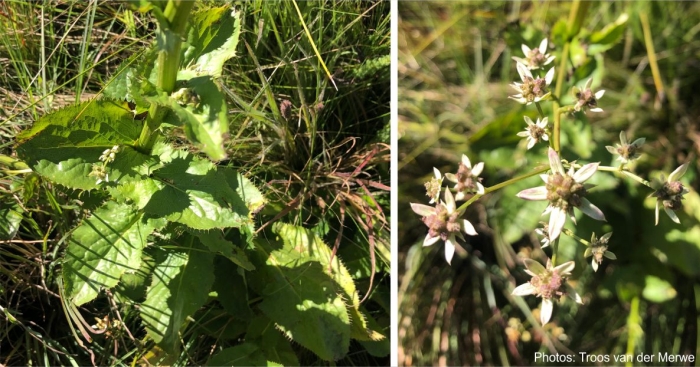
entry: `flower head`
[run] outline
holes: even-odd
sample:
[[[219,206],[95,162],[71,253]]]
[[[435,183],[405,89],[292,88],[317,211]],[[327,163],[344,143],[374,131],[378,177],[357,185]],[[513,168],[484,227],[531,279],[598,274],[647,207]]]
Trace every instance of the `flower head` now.
[[[615,146],[606,146],[606,148],[611,154],[615,155],[619,155],[618,159],[624,164],[639,158],[641,154],[640,153],[640,147],[645,143],[645,138],[639,138],[630,144],[627,139],[624,131],[620,131],[620,144]]]
[[[591,264],[594,270],[597,271],[599,266],[602,262],[603,256],[611,260],[616,260],[615,254],[608,250],[608,242],[612,234],[612,232],[603,235],[599,238],[596,238],[595,233],[593,233],[591,239],[589,247],[585,250],[584,257],[593,256]]]
[[[547,132],[548,118],[546,117],[541,120],[539,118],[535,124],[528,116],[523,116],[527,124],[525,131],[517,133],[518,136],[523,137],[527,137],[528,142],[527,149],[531,149],[534,145],[542,140],[547,141],[549,138]]]
[[[109,178],[105,166],[101,164],[95,163],[96,164],[92,164],[92,169],[88,176],[97,178],[96,184],[99,184],[103,182],[109,182]]]
[[[468,157],[463,154],[458,170],[457,174],[447,173],[445,174],[445,178],[456,183],[454,188],[456,192],[455,199],[456,201],[464,200],[466,195],[470,193],[484,194],[484,188],[481,182],[482,179],[478,177],[483,170],[484,164],[482,161],[472,167],[471,163]]]
[[[665,176],[661,175],[660,179],[655,179],[652,183],[652,187],[656,190],[651,196],[657,198],[655,213],[655,224],[658,225],[659,209],[659,204],[661,203],[666,214],[675,222],[680,224],[680,221],[674,211],[681,209],[683,196],[690,191],[678,180],[684,175],[688,167],[688,163],[685,163],[672,172],[669,176],[667,181],[663,181]]]
[[[585,198],[588,189],[583,183],[591,177],[597,170],[599,163],[588,163],[575,172],[573,166],[566,173],[558,154],[550,147],[548,154],[552,174],[540,176],[547,185],[523,190],[516,195],[521,198],[528,200],[548,200],[549,204],[543,214],[550,214],[548,226],[548,232],[550,241],[557,239],[565,223],[568,214],[575,224],[575,218],[573,214],[573,207],[577,208],[587,215],[597,220],[606,221],[602,211]]]
[[[551,68],[546,74],[544,79],[540,78],[534,78],[528,67],[520,63],[515,63],[520,77],[523,83],[514,82],[511,86],[520,93],[508,97],[520,103],[529,105],[533,102],[538,102],[547,99],[550,95],[552,93],[547,90],[552,81],[554,76],[554,68]]]
[[[464,239],[461,231],[473,236],[477,234],[472,224],[465,219],[460,220],[461,213],[457,211],[454,198],[449,189],[446,189],[444,195],[445,201],[437,203],[435,207],[433,207],[421,204],[411,203],[411,207],[414,212],[422,216],[423,221],[430,230],[423,242],[423,246],[430,246],[442,239],[445,243],[445,256],[449,265],[454,254],[457,243],[456,238]]]
[[[429,203],[432,204],[438,201],[440,196],[442,183],[444,178],[441,173],[437,168],[433,168],[434,172],[434,177],[429,181],[425,183],[426,195],[431,198]]]
[[[601,98],[604,94],[606,90],[601,90],[597,92],[593,93],[590,87],[592,83],[592,78],[589,78],[586,83],[583,90],[575,86],[572,91],[577,100],[577,101],[574,107],[575,111],[580,111],[585,108],[586,108],[592,112],[604,112],[601,108],[597,107],[597,100]]]
[[[546,268],[536,261],[529,259],[524,259],[524,263],[526,267],[526,273],[532,276],[530,281],[517,287],[513,290],[512,294],[517,296],[534,295],[542,298],[542,305],[540,313],[541,322],[543,325],[550,321],[553,308],[553,298],[567,295],[573,299],[576,303],[583,304],[582,300],[575,290],[566,283],[566,278],[570,276],[575,264],[572,260],[553,268],[550,258],[547,262]]]
[[[512,57],[515,61],[524,65],[531,70],[540,68],[552,62],[556,58],[546,53],[547,51],[548,41],[545,37],[541,42],[538,48],[530,49],[527,45],[523,44],[521,47],[524,54],[526,58]]]

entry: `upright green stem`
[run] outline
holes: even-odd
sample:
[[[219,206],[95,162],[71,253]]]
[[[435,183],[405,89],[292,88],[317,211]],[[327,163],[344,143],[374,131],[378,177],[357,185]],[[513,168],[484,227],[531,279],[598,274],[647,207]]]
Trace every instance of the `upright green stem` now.
[[[182,39],[184,38],[188,18],[191,10],[194,5],[194,1],[180,0],[169,0],[161,17],[158,17],[159,23],[158,37],[160,50],[158,56],[158,75],[156,85],[158,89],[169,95],[173,92],[176,83]],[[161,124],[166,110],[162,107],[154,104],[150,107],[148,116],[136,145],[150,151],[157,138],[156,131]]]
[[[567,66],[571,41],[580,31],[581,24],[585,16],[590,3],[589,1],[584,1],[576,0],[571,3],[571,8],[568,20],[569,28],[567,37],[564,44],[557,73],[557,80],[554,93],[553,109],[555,112],[554,117],[552,143],[554,151],[560,152],[560,140],[561,122],[560,113],[558,112],[562,89],[566,75]]]
[[[484,195],[498,190],[512,184],[522,180],[545,172],[551,168],[548,166],[536,169],[532,172],[515,177],[511,179],[490,187],[485,188],[484,194],[477,194],[472,197],[458,208],[457,211],[462,212],[472,203],[477,200]]]

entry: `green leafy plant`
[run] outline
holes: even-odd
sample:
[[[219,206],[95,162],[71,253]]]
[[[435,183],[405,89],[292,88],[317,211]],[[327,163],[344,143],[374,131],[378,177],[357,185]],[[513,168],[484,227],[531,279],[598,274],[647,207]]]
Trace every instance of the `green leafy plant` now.
[[[132,56],[122,64],[100,97],[46,114],[16,137],[17,160],[3,155],[4,163],[44,184],[75,192],[86,203],[83,216],[64,236],[65,250],[60,262],[59,293],[76,340],[97,363],[89,345],[98,334],[113,338],[134,337],[119,313],[139,320],[145,332],[132,359],[141,363],[177,363],[183,351],[183,334],[205,330],[221,340],[208,362],[212,365],[300,364],[299,345],[324,361],[337,361],[347,356],[352,341],[368,344],[376,355],[387,355],[386,333],[362,306],[354,277],[336,254],[314,230],[277,221],[266,229],[256,227],[255,217],[270,201],[242,172],[220,163],[229,157],[229,108],[222,80],[225,62],[240,55],[241,11],[229,5],[195,7],[195,2],[173,0],[165,2],[140,2],[138,11],[150,13],[157,21],[155,46]],[[85,305],[107,301],[121,309],[91,326],[80,312]],[[8,238],[15,237],[22,208],[4,209],[8,221],[1,226]],[[167,132],[177,128],[184,132],[183,140],[174,143]],[[367,229],[371,232],[376,224],[367,217]],[[356,179],[349,175],[340,177],[347,183]]]
[[[697,108],[696,95],[685,78],[695,74],[691,68],[674,69],[671,65],[684,63],[689,54],[679,54],[671,60],[655,60],[654,46],[668,47],[649,27],[659,29],[682,23],[681,35],[697,22],[697,7],[679,3],[664,11],[648,3],[524,3],[494,2],[407,4],[400,7],[399,58],[400,120],[401,212],[414,211],[400,220],[400,272],[399,361],[408,364],[518,365],[589,361],[580,355],[606,356],[610,363],[630,363],[629,357],[671,350],[686,362],[696,349],[695,334],[682,327],[689,314],[696,323],[697,272],[686,267],[684,257],[697,258],[697,149],[691,142],[698,121],[676,106]],[[680,76],[672,98],[665,93],[662,82]],[[544,354],[572,358],[558,361],[537,358]],[[675,37],[675,47],[695,47]],[[650,14],[663,14],[663,20],[645,18]],[[681,121],[694,121],[688,131]],[[656,321],[661,312],[669,319]]]

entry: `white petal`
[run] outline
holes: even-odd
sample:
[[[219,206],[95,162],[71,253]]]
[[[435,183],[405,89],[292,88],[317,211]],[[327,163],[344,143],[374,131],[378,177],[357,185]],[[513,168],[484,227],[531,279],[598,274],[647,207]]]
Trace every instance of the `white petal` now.
[[[518,133],[515,135],[522,137],[529,137],[530,135],[531,134],[527,131],[523,131]]]
[[[525,296],[534,294],[536,290],[529,282],[516,287],[511,294],[515,296]]]
[[[551,63],[555,58],[555,56],[550,56],[545,60],[544,65],[547,65]]]
[[[589,111],[594,112],[603,112],[605,111],[601,108],[598,107],[594,108],[589,109]]]
[[[456,205],[455,204],[455,200],[450,190],[446,189],[444,195],[445,199],[445,203],[448,213],[453,213],[455,209]]]
[[[433,168],[434,172],[435,178],[439,180],[442,178],[441,172],[436,168],[435,167]]]
[[[475,177],[479,176],[483,170],[484,166],[484,162],[480,162],[474,166],[471,170],[472,175]]]
[[[509,96],[508,98],[512,99],[518,102],[518,103],[525,104],[529,104],[527,100],[521,95],[517,95],[513,96]]]
[[[534,79],[531,72],[528,69],[525,65],[518,63],[516,66],[517,69],[522,81],[526,81],[528,78],[533,79]]]
[[[532,120],[527,116],[524,116],[524,119],[528,126],[532,125],[534,124]]]
[[[536,140],[534,138],[530,137],[528,137],[528,141],[527,148],[528,150],[535,146]]]
[[[542,137],[543,140],[545,141],[549,141],[549,138],[547,134],[543,134]]]
[[[540,178],[545,182],[543,183],[548,183],[549,177],[549,175],[543,174],[539,174]]]
[[[526,57],[528,56],[531,50],[527,45],[523,44],[522,43],[521,48],[523,52]]]
[[[435,207],[430,206],[422,204],[412,203],[410,203],[412,209],[415,213],[424,217],[429,216],[435,214]]]
[[[689,163],[686,163],[680,166],[669,175],[668,182],[672,182],[677,181],[684,175],[688,167]]]
[[[539,49],[540,53],[544,55],[545,54],[547,50],[548,42],[547,38],[546,38],[542,40],[539,46]]]
[[[584,182],[590,178],[594,174],[595,174],[600,163],[599,162],[595,163],[590,163],[583,166],[576,172],[573,175],[574,181],[578,183]]]
[[[512,59],[518,63],[525,64],[526,64],[529,62],[525,59],[513,56]]]
[[[565,172],[559,156],[555,150],[550,147],[548,151],[548,155],[550,166],[551,169],[553,173],[557,173],[564,174]]]
[[[541,308],[540,312],[541,320],[542,325],[545,325],[551,318],[552,313],[553,309],[553,302],[549,299],[543,299]]]
[[[567,262],[555,267],[553,270],[560,274],[560,275],[565,276],[570,275],[571,271],[575,268],[575,262],[573,261],[569,261]]]
[[[478,235],[478,234],[473,226],[469,221],[465,219],[462,224],[463,224],[464,229],[467,234],[474,236]]]
[[[612,231],[601,236],[599,240],[606,243],[608,242],[613,233]]]
[[[433,237],[428,234],[424,240],[423,245],[425,247],[430,246],[434,244],[440,240],[440,237],[438,236]]]
[[[455,240],[454,236],[450,236],[446,242],[445,240],[445,257],[447,262],[451,265],[451,261],[454,255],[455,251],[455,246],[453,242]]]
[[[463,154],[462,153],[462,157],[461,162],[466,166],[471,169],[472,167],[471,163],[467,155]]]
[[[522,84],[520,83],[514,82],[513,84],[509,84],[512,88],[518,92],[522,92],[522,87],[521,89]],[[522,97],[522,94],[519,94],[517,95]]]
[[[545,186],[536,187],[520,191],[516,196],[522,199],[535,201],[542,200],[547,200],[547,190]]]
[[[548,124],[548,117],[544,117],[540,122],[539,118],[538,121],[537,126],[541,128],[545,128]]]
[[[601,221],[606,221],[605,217],[602,211],[585,198],[581,198],[581,205],[577,208],[585,214],[594,219]]]
[[[595,256],[592,260],[591,265],[594,271],[597,272],[599,265],[595,258]]]
[[[655,225],[658,225],[659,215],[659,202],[657,199],[656,203],[655,214]]]
[[[671,219],[673,221],[678,224],[680,224],[680,221],[678,217],[674,211],[665,207],[664,206],[664,210],[666,213]]]
[[[547,73],[545,76],[546,85],[550,85],[552,82],[554,77],[555,71],[553,66]]]
[[[602,98],[605,92],[605,90],[599,90],[599,91],[595,93],[595,97],[597,101],[598,100]]]
[[[454,196],[454,200],[456,201],[460,201],[464,200],[466,195],[465,194],[464,192],[459,192]]]
[[[567,285],[567,292],[568,294],[576,303],[583,304],[582,298],[580,296],[571,286]]]
[[[589,78],[585,84],[584,89],[590,89],[590,88],[592,84],[592,78]]]
[[[645,142],[645,138],[638,138],[631,144],[638,147],[644,144]]]
[[[479,182],[476,182],[477,188],[477,194],[483,195],[485,193],[485,189],[483,185]]]
[[[560,208],[553,208],[550,214],[550,218],[548,226],[549,234],[550,241],[554,241],[558,238],[565,223],[566,219],[566,212]]]

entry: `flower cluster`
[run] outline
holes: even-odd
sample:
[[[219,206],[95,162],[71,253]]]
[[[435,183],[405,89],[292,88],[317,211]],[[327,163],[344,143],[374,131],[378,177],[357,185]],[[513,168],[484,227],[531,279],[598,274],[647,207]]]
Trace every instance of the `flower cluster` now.
[[[585,108],[592,112],[604,112],[601,108],[597,107],[597,100],[601,98],[604,94],[606,90],[601,90],[597,92],[593,93],[590,88],[593,80],[589,78],[586,83],[583,89],[576,87],[573,88],[572,91],[577,100],[576,104],[574,106],[574,111],[580,111]]]
[[[535,144],[541,141],[548,141],[549,139],[547,130],[548,126],[548,118],[544,117],[541,121],[539,118],[535,124],[528,116],[524,116],[525,121],[527,124],[525,131],[517,133],[518,136],[523,137],[527,137],[528,142],[527,147],[528,150],[532,148]]]
[[[676,223],[681,223],[675,212],[677,210],[681,209],[683,196],[690,191],[678,180],[685,174],[688,167],[688,163],[685,163],[672,172],[669,176],[667,181],[663,181],[665,176],[661,175],[660,179],[652,181],[652,187],[656,190],[651,196],[657,198],[655,213],[655,225],[658,225],[659,213],[659,204],[661,204],[667,215]]]
[[[97,178],[97,184],[104,182],[109,182],[109,177],[106,168],[107,165],[115,160],[116,154],[120,151],[120,147],[116,145],[111,148],[104,150],[102,154],[98,159],[103,163],[96,163],[92,165],[91,170],[88,176]]]
[[[602,262],[603,256],[611,260],[616,260],[615,254],[608,250],[608,242],[611,236],[612,236],[612,232],[603,235],[597,239],[595,233],[592,234],[591,240],[588,247],[584,253],[584,257],[593,256],[591,264],[593,270],[597,272],[599,266]]]
[[[585,198],[587,189],[583,183],[591,177],[597,170],[599,163],[590,163],[583,166],[576,172],[572,165],[567,173],[564,169],[562,163],[557,152],[550,148],[548,154],[551,171],[551,175],[540,175],[546,185],[520,191],[517,196],[526,200],[546,200],[550,202],[544,213],[550,213],[550,219],[548,225],[548,232],[549,240],[553,241],[558,238],[565,223],[567,215],[571,217],[572,221],[576,222],[573,212],[573,208],[577,208],[587,215],[597,220],[605,221],[605,217],[601,210]]]
[[[553,309],[553,299],[565,296],[570,296],[576,303],[583,304],[582,299],[575,290],[566,283],[566,280],[570,275],[575,266],[574,262],[570,261],[555,267],[554,268],[550,259],[547,260],[546,268],[536,261],[529,259],[524,259],[524,263],[526,268],[526,273],[532,277],[530,281],[517,287],[512,291],[512,295],[520,296],[533,295],[542,298],[542,304],[540,312],[540,320],[543,325],[550,321]]]
[[[455,199],[456,201],[464,200],[467,194],[473,193],[482,194],[484,193],[484,186],[480,183],[481,178],[477,177],[481,174],[484,166],[482,161],[472,167],[471,163],[468,157],[463,154],[456,174],[446,173],[444,177],[456,184],[454,188],[456,192]]]
[[[414,212],[422,216],[423,221],[429,229],[429,231],[423,243],[423,246],[430,246],[441,240],[445,242],[445,258],[450,264],[457,246],[456,237],[465,240],[461,232],[463,227],[464,232],[473,236],[477,234],[473,226],[468,220],[464,219],[460,220],[461,213],[456,210],[456,206],[454,198],[449,189],[446,189],[444,195],[445,201],[437,203],[435,207],[433,207],[421,204],[411,203],[411,207]]]
[[[645,138],[639,138],[630,144],[627,139],[625,132],[621,130],[620,135],[620,144],[616,144],[615,146],[606,146],[606,148],[611,154],[620,156],[617,158],[624,164],[639,158],[641,154],[640,149],[645,142]]]
[[[512,57],[516,62],[525,66],[529,69],[537,69],[541,68],[546,65],[550,64],[556,57],[547,54],[548,41],[545,37],[541,42],[538,48],[531,49],[526,45],[523,44],[521,47],[524,54],[526,58]]]
[[[554,68],[551,68],[546,74],[544,79],[539,77],[535,78],[527,67],[527,66],[517,62],[516,67],[522,82],[523,83],[515,82],[510,85],[519,93],[508,97],[520,103],[529,105],[534,102],[539,102],[545,100],[550,97],[551,93],[548,88],[552,81],[554,76]]]

